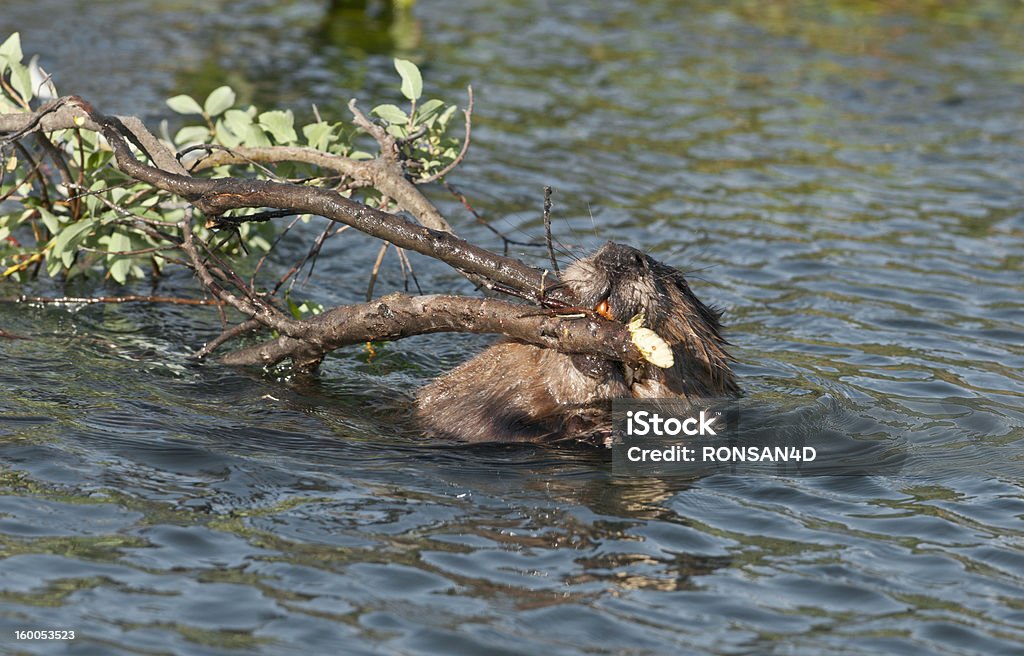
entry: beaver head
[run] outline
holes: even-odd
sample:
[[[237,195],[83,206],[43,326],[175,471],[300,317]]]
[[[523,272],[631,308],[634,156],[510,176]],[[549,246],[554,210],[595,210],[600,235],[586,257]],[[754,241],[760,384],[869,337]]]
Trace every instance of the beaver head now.
[[[625,323],[638,314],[643,314],[646,326],[663,338],[673,349],[674,365],[665,371],[647,363],[638,371],[624,371],[634,398],[680,398],[691,399],[735,395],[738,390],[721,333],[720,312],[702,303],[693,293],[681,272],[652,258],[641,251],[625,245],[608,242],[594,254],[573,264],[563,273],[563,281],[584,307],[593,308],[607,318]],[[583,366],[593,366],[593,358],[575,358]]]

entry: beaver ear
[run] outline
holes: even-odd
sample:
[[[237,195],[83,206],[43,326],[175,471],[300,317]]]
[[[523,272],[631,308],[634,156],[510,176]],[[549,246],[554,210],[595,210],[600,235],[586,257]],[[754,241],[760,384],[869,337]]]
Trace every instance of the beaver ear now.
[[[692,292],[683,274],[674,268],[660,264],[656,273],[661,281],[663,293],[668,297],[669,302],[660,304],[657,309],[658,315],[658,332],[665,331],[662,337],[674,343],[687,339],[694,332],[701,332],[701,324],[716,333],[720,326],[719,322],[720,312],[703,304]]]
[[[697,314],[692,320],[697,321],[699,316],[700,322],[706,325],[717,338],[721,327],[720,320],[722,316],[723,312],[715,306],[704,304],[691,290],[685,278],[681,272],[676,271],[675,283],[681,294],[688,300],[691,311]]]

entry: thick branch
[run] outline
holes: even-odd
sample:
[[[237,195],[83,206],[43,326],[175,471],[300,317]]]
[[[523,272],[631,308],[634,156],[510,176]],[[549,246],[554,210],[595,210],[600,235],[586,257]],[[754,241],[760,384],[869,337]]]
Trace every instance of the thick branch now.
[[[585,353],[638,366],[642,360],[625,326],[588,314],[562,315],[541,311],[533,307],[497,300],[442,295],[412,296],[395,293],[365,304],[339,307],[302,323],[305,329],[263,344],[228,354],[220,360],[231,365],[271,365],[290,358],[296,364],[303,361],[319,362],[324,354],[342,346],[380,340],[395,340],[415,335],[442,332],[497,333],[539,346],[567,353]]]
[[[254,162],[265,164],[290,161],[309,164],[350,177],[359,185],[371,187],[396,201],[406,211],[413,215],[423,225],[436,230],[452,232],[451,227],[434,206],[404,174],[400,165],[392,161],[383,159],[359,160],[323,152],[312,148],[275,146],[271,147],[235,147],[227,151],[217,151],[202,159],[193,170],[201,170],[227,164],[242,165]]]

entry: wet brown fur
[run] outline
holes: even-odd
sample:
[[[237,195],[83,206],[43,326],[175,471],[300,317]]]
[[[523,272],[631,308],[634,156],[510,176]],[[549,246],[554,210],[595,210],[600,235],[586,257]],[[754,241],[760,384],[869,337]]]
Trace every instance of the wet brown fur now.
[[[575,356],[514,341],[502,341],[424,388],[417,397],[417,417],[424,430],[431,436],[474,442],[534,442],[567,439],[590,439],[609,430],[611,400],[617,398],[682,399],[689,402],[735,395],[739,392],[720,330],[720,313],[694,297],[682,273],[633,248],[609,242],[594,254],[571,265],[561,277],[583,307],[593,308],[606,299],[615,319],[624,323],[643,311],[646,324],[673,347],[674,366],[663,370],[646,363],[633,372],[619,363],[588,356]]]

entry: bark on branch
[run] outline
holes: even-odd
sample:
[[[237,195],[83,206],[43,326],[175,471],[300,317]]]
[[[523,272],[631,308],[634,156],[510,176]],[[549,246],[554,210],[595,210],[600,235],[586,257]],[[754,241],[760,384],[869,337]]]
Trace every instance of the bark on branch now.
[[[228,150],[218,150],[199,160],[192,170],[199,171],[223,165],[243,165],[255,162],[265,164],[285,162],[296,162],[310,164],[351,178],[356,185],[373,187],[398,203],[400,207],[414,216],[424,226],[441,231],[452,232],[451,226],[415,185],[389,163],[381,159],[359,161],[310,148],[273,146],[269,147],[235,147]]]
[[[118,168],[129,177],[186,199],[209,218],[215,219],[236,208],[270,208],[323,216],[404,248],[441,260],[489,288],[521,296],[549,309],[496,300],[446,296],[412,296],[393,294],[367,304],[339,307],[311,319],[295,320],[249,288],[230,271],[215,276],[202,249],[210,249],[193,235],[191,211],[181,223],[182,247],[203,285],[220,300],[247,316],[247,321],[213,341],[218,344],[260,325],[279,331],[281,338],[227,355],[223,360],[232,364],[273,364],[289,358],[298,369],[315,369],[326,353],[343,345],[446,331],[501,334],[536,345],[568,353],[589,354],[637,365],[643,360],[624,325],[602,319],[589,310],[558,314],[576,302],[549,273],[475,246],[451,234],[447,222],[405,176],[392,137],[371,122],[351,103],[356,124],[367,130],[381,145],[381,157],[363,163],[303,148],[242,148],[213,152],[200,163],[200,169],[218,165],[291,160],[310,163],[343,174],[380,190],[430,226],[422,225],[351,200],[330,189],[264,180],[192,177],[171,152],[136,119],[104,116],[80,97],[70,96],[47,104],[36,113],[0,115],[0,133],[8,133],[7,143],[33,132],[70,128],[94,129],[103,135],[111,147]],[[129,142],[145,153],[153,164],[145,163],[136,157]],[[244,292],[240,295],[227,291],[225,281]],[[214,346],[202,350],[205,356]]]
[[[254,360],[267,366],[289,358],[296,363],[318,361],[323,354],[342,346],[380,340],[395,340],[415,335],[443,332],[496,333],[525,342],[567,353],[586,353],[624,362],[636,368],[642,360],[625,327],[590,314],[561,315],[533,307],[497,300],[444,295],[411,296],[395,293],[365,304],[339,307],[303,322],[304,328],[270,342],[229,354],[221,360],[229,364],[252,364]]]

